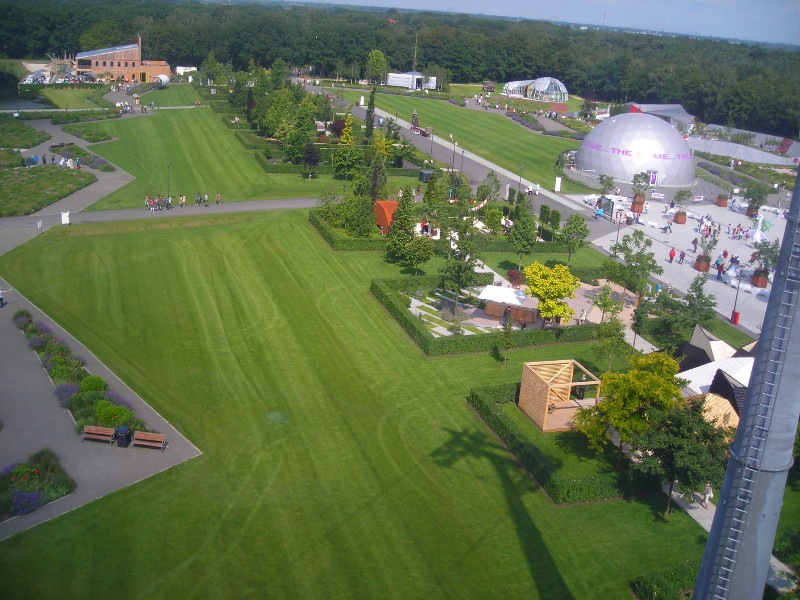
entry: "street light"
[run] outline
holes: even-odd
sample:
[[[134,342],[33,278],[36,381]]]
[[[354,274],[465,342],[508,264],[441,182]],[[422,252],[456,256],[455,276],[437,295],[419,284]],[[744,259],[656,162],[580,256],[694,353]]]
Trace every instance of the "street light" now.
[[[523,164],[520,164],[520,173],[518,187],[518,196],[521,192],[521,184],[522,178]]]
[[[738,319],[735,319],[736,313],[736,309],[737,305],[742,272],[741,266],[737,263],[737,282],[735,299],[733,308],[730,320],[732,324],[738,325]]]
[[[430,152],[431,160],[433,160],[433,155],[432,157],[433,149],[433,136],[434,138],[433,131],[434,131],[432,127],[431,130],[430,134],[431,148]]]
[[[350,155],[348,153],[346,156],[345,154],[346,162],[345,180],[346,182],[348,181],[349,167],[349,159]]]
[[[171,197],[170,196],[170,171],[171,161],[166,161],[167,175],[167,198]]]
[[[460,172],[463,172],[464,153],[465,152],[463,148],[462,149],[462,155],[461,159]]]
[[[453,151],[451,159],[451,171],[454,170],[454,166],[455,148],[456,143],[453,137],[453,133],[450,133],[450,139],[453,144]]]

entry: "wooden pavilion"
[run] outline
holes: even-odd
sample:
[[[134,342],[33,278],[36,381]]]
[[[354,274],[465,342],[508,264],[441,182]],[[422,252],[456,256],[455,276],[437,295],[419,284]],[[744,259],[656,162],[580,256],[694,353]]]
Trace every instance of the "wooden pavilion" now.
[[[573,429],[572,420],[581,408],[592,408],[600,399],[600,380],[574,360],[534,362],[524,363],[518,406],[543,432],[565,431]]]

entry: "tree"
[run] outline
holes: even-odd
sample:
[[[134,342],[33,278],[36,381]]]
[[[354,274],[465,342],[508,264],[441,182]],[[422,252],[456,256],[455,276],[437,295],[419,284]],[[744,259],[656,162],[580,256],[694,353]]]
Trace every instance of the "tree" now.
[[[758,182],[753,182],[752,184],[748,185],[744,191],[746,197],[749,201],[748,208],[752,211],[756,211],[765,204],[770,190],[766,185]]]
[[[622,263],[608,261],[606,267],[611,279],[623,285],[628,289],[634,292],[641,299],[644,294],[650,277],[654,275],[659,275],[663,273],[663,268],[657,264],[654,254],[648,250],[652,247],[652,239],[646,237],[642,231],[638,229],[631,234],[626,234],[620,243],[614,244],[611,248],[612,256],[619,257]]]
[[[415,275],[419,275],[419,265],[425,263],[433,257],[435,246],[434,242],[429,236],[416,236],[407,242],[405,249],[405,256],[400,264],[405,266],[414,268]]]
[[[599,175],[599,182],[601,190],[601,196],[603,197],[607,196],[610,191],[614,188],[614,181],[613,177],[606,175]]]
[[[527,211],[518,215],[511,228],[508,235],[509,240],[518,256],[518,269],[521,269],[521,265],[523,256],[527,256],[533,253],[537,239],[535,223]]]
[[[307,133],[301,129],[294,129],[290,134],[286,140],[286,144],[284,147],[284,153],[285,159],[295,164],[299,164],[303,160],[305,149],[309,142],[309,139]]]
[[[476,268],[478,263],[477,247],[475,242],[472,238],[472,221],[466,215],[455,213],[453,221],[453,228],[457,237],[456,247],[452,248],[449,256],[440,272],[444,286],[450,286],[455,292],[455,301],[454,308],[458,307],[459,298],[462,290],[475,284],[477,280]],[[458,211],[458,207],[453,210]]]
[[[388,179],[384,159],[379,153],[374,153],[369,168],[369,194],[373,202],[377,201],[385,196],[387,183]]]
[[[542,225],[547,226],[550,221],[550,216],[551,210],[549,206],[542,204],[539,210],[539,220]]]
[[[86,51],[112,47],[119,45],[125,40],[125,34],[120,28],[117,22],[110,21],[105,21],[91,25],[80,37],[79,41],[81,48]]]
[[[345,124],[340,137],[340,143],[343,145],[352,145],[354,140],[353,139],[353,118],[350,112],[348,112],[345,117]]]
[[[385,80],[388,69],[388,62],[384,54],[379,50],[375,49],[370,52],[367,59],[366,68],[366,76],[369,81],[375,83],[381,83]]]
[[[370,235],[375,229],[375,220],[373,210],[373,203],[369,196],[359,193],[359,182],[354,180],[353,189],[349,191],[343,200],[344,208],[345,229],[352,235],[359,237],[365,237]]]
[[[578,411],[574,421],[576,428],[587,436],[590,446],[601,451],[607,451],[613,444],[612,440],[615,433],[619,436],[620,444],[630,444],[635,436],[643,434],[649,429],[648,414],[653,409],[667,409],[676,404],[681,395],[681,384],[675,377],[679,369],[679,364],[675,359],[664,353],[652,353],[646,355],[630,357],[631,368],[625,373],[606,372],[601,378],[604,400],[593,407]]]
[[[647,188],[650,182],[650,175],[644,171],[633,176],[632,180],[633,192],[634,198],[643,198],[647,190]]]
[[[270,70],[270,82],[273,90],[279,90],[284,88],[287,86],[289,70],[284,60],[280,58],[276,58]]]
[[[531,295],[539,300],[538,311],[543,319],[568,319],[574,314],[574,310],[567,305],[562,299],[575,297],[574,291],[581,285],[579,279],[572,274],[566,265],[557,265],[549,267],[535,261],[533,264],[523,269],[526,281]]]
[[[317,110],[317,106],[312,95],[305,95],[302,101],[297,108],[295,115],[295,129],[303,131],[308,138],[316,133],[316,127],[315,118]]]
[[[433,173],[428,180],[423,197],[423,202],[427,209],[432,213],[437,213],[430,216],[436,220],[439,211],[443,209],[447,204],[447,194],[440,182],[436,173]]]
[[[704,417],[704,400],[690,400],[683,404],[674,404],[667,407],[651,408],[648,412],[648,427],[631,437],[631,447],[637,458],[632,463],[633,468],[649,474],[659,475],[669,487],[664,517],[669,515],[674,484],[679,483],[685,497],[707,484],[720,484],[724,476],[727,454],[726,431],[711,424]]]
[[[677,191],[674,197],[674,201],[677,207],[684,207],[691,201],[693,196],[691,190],[685,189]]]
[[[614,300],[611,288],[608,284],[605,284],[596,298],[592,299],[592,304],[601,310],[601,322],[605,321],[607,317],[617,316],[621,311],[623,307],[623,300]]]
[[[304,149],[303,156],[303,162],[308,172],[310,180],[313,168],[320,164],[321,159],[319,150],[315,144],[311,143],[307,143]]]
[[[504,351],[504,366],[507,366],[508,362],[508,350],[514,347],[513,328],[513,320],[510,318],[503,324],[502,335],[502,340]]]
[[[592,93],[585,95],[581,108],[580,113],[582,118],[587,121],[593,119],[595,114],[597,104],[593,99]]]
[[[332,154],[331,158],[334,169],[334,174],[336,177],[349,179],[354,171],[363,166],[364,162],[364,156],[362,152],[350,146],[343,146],[338,149]]]
[[[602,320],[598,328],[592,348],[596,356],[607,360],[607,372],[611,370],[612,362],[619,356],[630,350],[630,347],[625,340],[624,325],[622,321],[615,315],[610,315]]]
[[[566,251],[568,255],[568,264],[572,255],[582,248],[588,245],[587,238],[590,232],[583,216],[578,214],[574,214],[569,216],[564,227],[561,231],[556,241],[558,245]]]
[[[705,294],[704,289],[704,285],[707,280],[707,274],[701,273],[694,278],[680,304],[680,308],[674,316],[674,322],[676,327],[685,330],[692,329],[698,324],[706,326],[715,319],[715,311],[716,305],[715,296]]]
[[[488,175],[484,179],[477,189],[476,197],[479,202],[484,200],[493,201],[498,197],[501,187],[501,185],[496,173],[494,171],[490,171]]]
[[[374,85],[370,92],[366,114],[365,125],[365,135],[367,138],[371,138],[373,133],[374,125],[375,99],[376,89]]]
[[[755,250],[754,254],[755,262],[758,266],[756,270],[757,273],[767,274],[772,269],[776,267],[779,259],[780,251],[780,243],[777,239],[771,242],[767,240],[763,240],[759,242],[755,242],[753,246]]]
[[[550,212],[548,224],[554,233],[558,232],[560,225],[561,215],[560,211],[551,208]]]
[[[407,245],[415,237],[414,227],[415,223],[413,193],[408,187],[403,190],[392,218],[392,223],[387,236],[386,253],[386,257],[389,262],[396,263],[402,263],[407,256]]]

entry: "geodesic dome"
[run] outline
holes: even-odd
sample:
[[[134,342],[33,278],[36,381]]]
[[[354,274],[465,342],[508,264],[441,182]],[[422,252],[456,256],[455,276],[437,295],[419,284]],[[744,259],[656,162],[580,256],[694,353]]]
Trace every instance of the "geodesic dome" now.
[[[688,186],[694,182],[694,164],[690,148],[679,132],[669,124],[657,117],[639,113],[627,113],[608,118],[586,136],[576,156],[575,165],[577,169],[592,175],[608,175],[619,181],[630,182],[636,174],[644,172],[655,172],[658,185],[671,186]]]
[[[551,102],[566,102],[568,99],[568,92],[564,84],[555,78],[547,77],[543,77],[533,80],[528,80],[514,81],[504,84],[502,93],[510,95],[518,95],[537,100]]]

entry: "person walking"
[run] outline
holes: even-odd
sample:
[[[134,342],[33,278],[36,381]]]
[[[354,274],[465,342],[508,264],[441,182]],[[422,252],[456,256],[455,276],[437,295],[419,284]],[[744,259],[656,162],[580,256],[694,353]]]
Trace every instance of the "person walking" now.
[[[12,288],[10,288],[6,290],[0,289],[0,308],[4,307],[6,303],[4,299],[4,293],[6,293],[12,291]]]
[[[195,206],[199,207],[201,205],[202,197],[200,193],[198,192],[195,199],[196,201]]]
[[[711,483],[707,483],[704,489],[703,494],[703,505],[706,510],[708,509],[708,504],[711,498],[713,498],[713,490],[710,484]]]
[[[676,255],[676,251],[674,247],[670,250],[668,257],[669,255],[669,262],[672,263]]]
[[[649,210],[649,201],[646,201],[644,205],[644,213],[647,214],[648,214]]]
[[[585,308],[581,313],[578,320],[579,325],[583,325],[586,321],[587,315]]]
[[[221,205],[222,199],[221,195],[222,194],[218,193],[216,195],[216,205],[219,206]]]
[[[697,247],[699,242],[697,238],[698,237],[695,237],[692,242],[693,246],[693,253],[696,254],[697,252]]]
[[[684,251],[681,251],[679,257],[678,265],[679,264],[683,264],[686,254]]]
[[[204,203],[205,207],[208,207],[209,198],[207,193],[205,194],[204,195]]]
[[[717,265],[717,280],[721,281],[721,277],[725,270],[724,264],[720,262]]]

